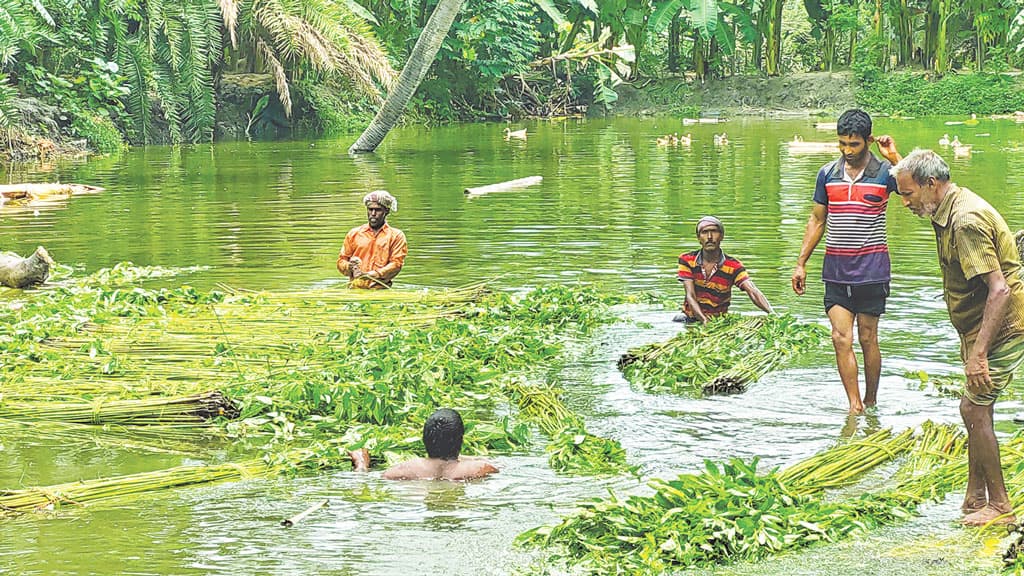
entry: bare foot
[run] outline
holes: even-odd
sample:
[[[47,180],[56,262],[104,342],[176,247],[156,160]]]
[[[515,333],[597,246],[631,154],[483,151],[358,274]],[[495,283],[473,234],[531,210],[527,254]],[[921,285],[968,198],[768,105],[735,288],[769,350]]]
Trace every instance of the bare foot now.
[[[965,501],[961,506],[961,510],[964,515],[970,515],[975,513],[981,510],[987,506],[987,502],[984,500],[978,500],[976,501]]]
[[[864,410],[863,404],[858,404],[856,405],[851,405],[849,409],[849,415],[858,415],[863,414]]]
[[[370,455],[368,449],[364,448],[356,450],[350,451],[348,453],[351,459],[354,471],[361,472],[369,471],[370,461]]]
[[[1004,525],[1013,523],[1016,519],[1012,511],[1002,511],[989,504],[982,508],[982,509],[967,515],[961,521],[962,524],[969,526]]]
[[[988,503],[987,495],[984,489],[977,492],[968,492],[965,496],[961,508],[964,515],[969,515],[979,511],[984,508],[985,508]]]

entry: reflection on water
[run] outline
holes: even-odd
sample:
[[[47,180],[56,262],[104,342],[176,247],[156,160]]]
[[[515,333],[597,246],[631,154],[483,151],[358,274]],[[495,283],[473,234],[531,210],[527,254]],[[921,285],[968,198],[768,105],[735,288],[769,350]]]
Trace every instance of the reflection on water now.
[[[401,210],[389,219],[410,237],[410,256],[398,284],[451,286],[498,276],[497,285],[514,288],[551,282],[593,281],[614,290],[648,290],[682,299],[674,274],[677,255],[696,246],[692,225],[701,214],[718,214],[728,227],[724,250],[742,259],[775,308],[823,323],[820,250],[810,264],[807,295],[797,298],[788,285],[807,218],[816,170],[828,157],[790,155],[785,144],[797,134],[820,141],[810,121],[734,121],[729,126],[730,145],[716,148],[710,127],[694,126],[690,148],[658,148],[654,138],[680,129],[673,119],[537,122],[528,142],[504,142],[494,124],[395,131],[377,155],[347,157],[347,141],[237,143],[175,148],[150,147],[118,156],[0,174],[2,180],[56,180],[105,186],[106,192],[34,211],[0,212],[0,248],[25,253],[44,244],[57,260],[88,272],[123,260],[168,266],[209,266],[178,281],[204,288],[220,282],[251,288],[336,285],[335,257],[347,229],[366,220],[360,199],[367,190],[386,187],[400,199]],[[588,430],[620,440],[642,478],[562,478],[551,473],[541,447],[528,454],[495,458],[502,472],[480,483],[383,482],[377,473],[251,481],[185,490],[0,523],[0,572],[100,574],[391,574],[395,573],[504,574],[531,561],[510,542],[522,530],[557,519],[581,499],[616,492],[644,491],[643,479],[699,470],[704,458],[760,458],[763,467],[786,466],[852,435],[913,426],[923,421],[958,422],[957,403],[903,376],[905,372],[958,373],[957,339],[945,316],[931,227],[894,202],[888,213],[894,275],[887,313],[880,324],[883,368],[877,413],[848,418],[845,395],[827,350],[763,378],[742,395],[700,399],[638,393],[615,370],[615,360],[629,347],[666,339],[683,327],[670,321],[673,311],[631,306],[620,310],[629,321],[605,329],[576,351],[578,358],[557,375],[571,405],[587,417]],[[989,558],[952,522],[957,506],[949,501],[925,509],[923,517],[864,539],[751,565],[721,568],[719,574],[819,574],[822,563],[866,574],[980,574],[994,571]],[[0,442],[2,488],[164,468],[182,462],[174,453],[147,453],[6,432]],[[974,145],[972,157],[951,162],[955,180],[988,198],[1016,229],[1023,226],[1024,126],[984,121],[989,137],[977,140],[966,126],[959,138]],[[936,121],[895,122],[878,119],[875,132],[895,134],[902,150],[930,146],[949,128]],[[539,186],[466,199],[462,189],[532,175],[545,177]],[[332,503],[289,530],[278,523],[323,497]],[[997,406],[998,430],[1012,433],[1009,415],[1022,408],[1018,393]],[[749,300],[737,298],[737,311],[752,312]],[[939,540],[950,553],[933,551]]]

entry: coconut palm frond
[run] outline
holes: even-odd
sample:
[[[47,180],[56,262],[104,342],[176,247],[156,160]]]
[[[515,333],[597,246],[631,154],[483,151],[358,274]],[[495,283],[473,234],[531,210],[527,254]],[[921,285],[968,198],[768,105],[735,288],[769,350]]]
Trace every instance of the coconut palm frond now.
[[[279,98],[286,115],[290,117],[292,106],[288,78],[285,69],[275,55],[273,50],[260,38],[256,38],[256,45],[262,57],[272,72],[274,76]]]
[[[325,35],[340,48],[338,67],[344,75],[353,79],[367,94],[380,98],[380,87],[389,90],[399,74],[391,66],[385,53],[369,25],[345,4],[334,0],[315,0],[324,5],[317,11],[326,17],[322,19],[324,25],[321,29]]]
[[[390,64],[384,51],[373,36],[350,34],[348,38],[348,49],[346,53],[348,60],[353,65],[349,68],[362,79],[373,79],[386,91],[390,91],[399,74]],[[370,95],[380,98],[380,91],[367,80],[361,83]]]
[[[218,0],[218,8],[221,14],[224,26],[228,32],[232,47],[237,49],[237,38],[238,16],[239,8],[238,3],[234,0]]]
[[[305,21],[293,17],[295,28],[295,33],[292,37],[294,44],[294,56],[296,61],[304,57],[314,68],[320,71],[331,72],[336,72],[340,51],[336,46],[317,29]]]
[[[284,84],[279,76],[282,72],[287,80],[298,77],[302,70],[312,71],[329,79],[331,76],[350,78],[359,89],[377,99],[381,99],[381,87],[390,88],[397,75],[366,22],[353,13],[344,3],[333,0],[257,0],[251,4],[241,6],[240,26],[246,27],[246,35],[255,44],[260,41],[256,51],[268,70],[274,73],[279,88]]]

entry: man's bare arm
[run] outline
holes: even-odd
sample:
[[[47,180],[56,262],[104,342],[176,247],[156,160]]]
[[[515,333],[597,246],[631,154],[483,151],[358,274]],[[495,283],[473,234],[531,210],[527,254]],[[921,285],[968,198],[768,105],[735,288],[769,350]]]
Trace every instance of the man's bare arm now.
[[[694,280],[690,279],[683,280],[686,293],[685,299],[694,315],[700,322],[705,323],[709,320],[707,318],[704,314],[696,297],[696,288]]]
[[[805,232],[797,262],[791,281],[794,292],[799,295],[804,294],[806,287],[806,273],[805,266],[824,234],[827,214],[826,205],[815,203],[805,228]]]
[[[762,292],[757,288],[753,281],[749,279],[741,285],[740,289],[746,292],[755,305],[762,310],[770,314],[773,314],[773,309],[769,302]]]
[[[982,276],[988,287],[988,291],[979,332],[965,363],[965,373],[967,377],[967,384],[971,389],[986,393],[991,389],[992,384],[987,359],[990,347],[1004,318],[1004,314],[1010,298],[1010,290],[1002,271],[997,269]]]

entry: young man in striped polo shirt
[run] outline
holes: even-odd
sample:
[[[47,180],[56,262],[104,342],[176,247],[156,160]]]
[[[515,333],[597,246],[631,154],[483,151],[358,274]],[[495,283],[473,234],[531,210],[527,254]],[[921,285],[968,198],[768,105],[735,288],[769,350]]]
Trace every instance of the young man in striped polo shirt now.
[[[715,216],[703,216],[696,225],[697,238],[701,245],[700,249],[679,255],[677,279],[684,284],[686,292],[683,314],[677,315],[673,320],[705,323],[711,317],[726,313],[731,303],[731,290],[734,285],[746,292],[755,306],[771,314],[771,305],[754,283],[740,261],[725,254],[720,247],[724,236],[724,224]]]
[[[936,235],[937,252],[943,279],[943,290],[951,322],[960,336],[960,351],[966,377],[965,390],[960,403],[960,412],[968,434],[968,483],[962,508],[964,525],[1011,524],[1015,519],[1002,472],[998,442],[993,429],[993,403],[1012,380],[1014,373],[1024,362],[1024,283],[1020,277],[1021,265],[1013,235],[1003,217],[984,199],[950,181],[949,167],[941,157],[930,150],[915,150],[893,168],[903,205],[919,216],[929,218]]]
[[[837,124],[840,158],[823,166],[817,176],[812,211],[806,227],[798,260],[791,280],[793,289],[799,295],[805,294],[806,264],[822,237],[827,232],[822,277],[825,283],[824,305],[832,327],[832,338],[840,377],[848,397],[850,413],[855,414],[876,403],[881,366],[881,356],[878,344],[878,323],[889,294],[890,262],[887,244],[885,211],[890,193],[896,190],[895,180],[889,173],[891,163],[900,160],[893,141],[888,135],[878,138],[879,151],[889,160],[880,160],[869,151],[874,140],[870,115],[861,110],[853,109],[842,113]],[[855,324],[864,360],[865,392],[862,400],[859,392],[857,359],[853,349],[853,332]]]

